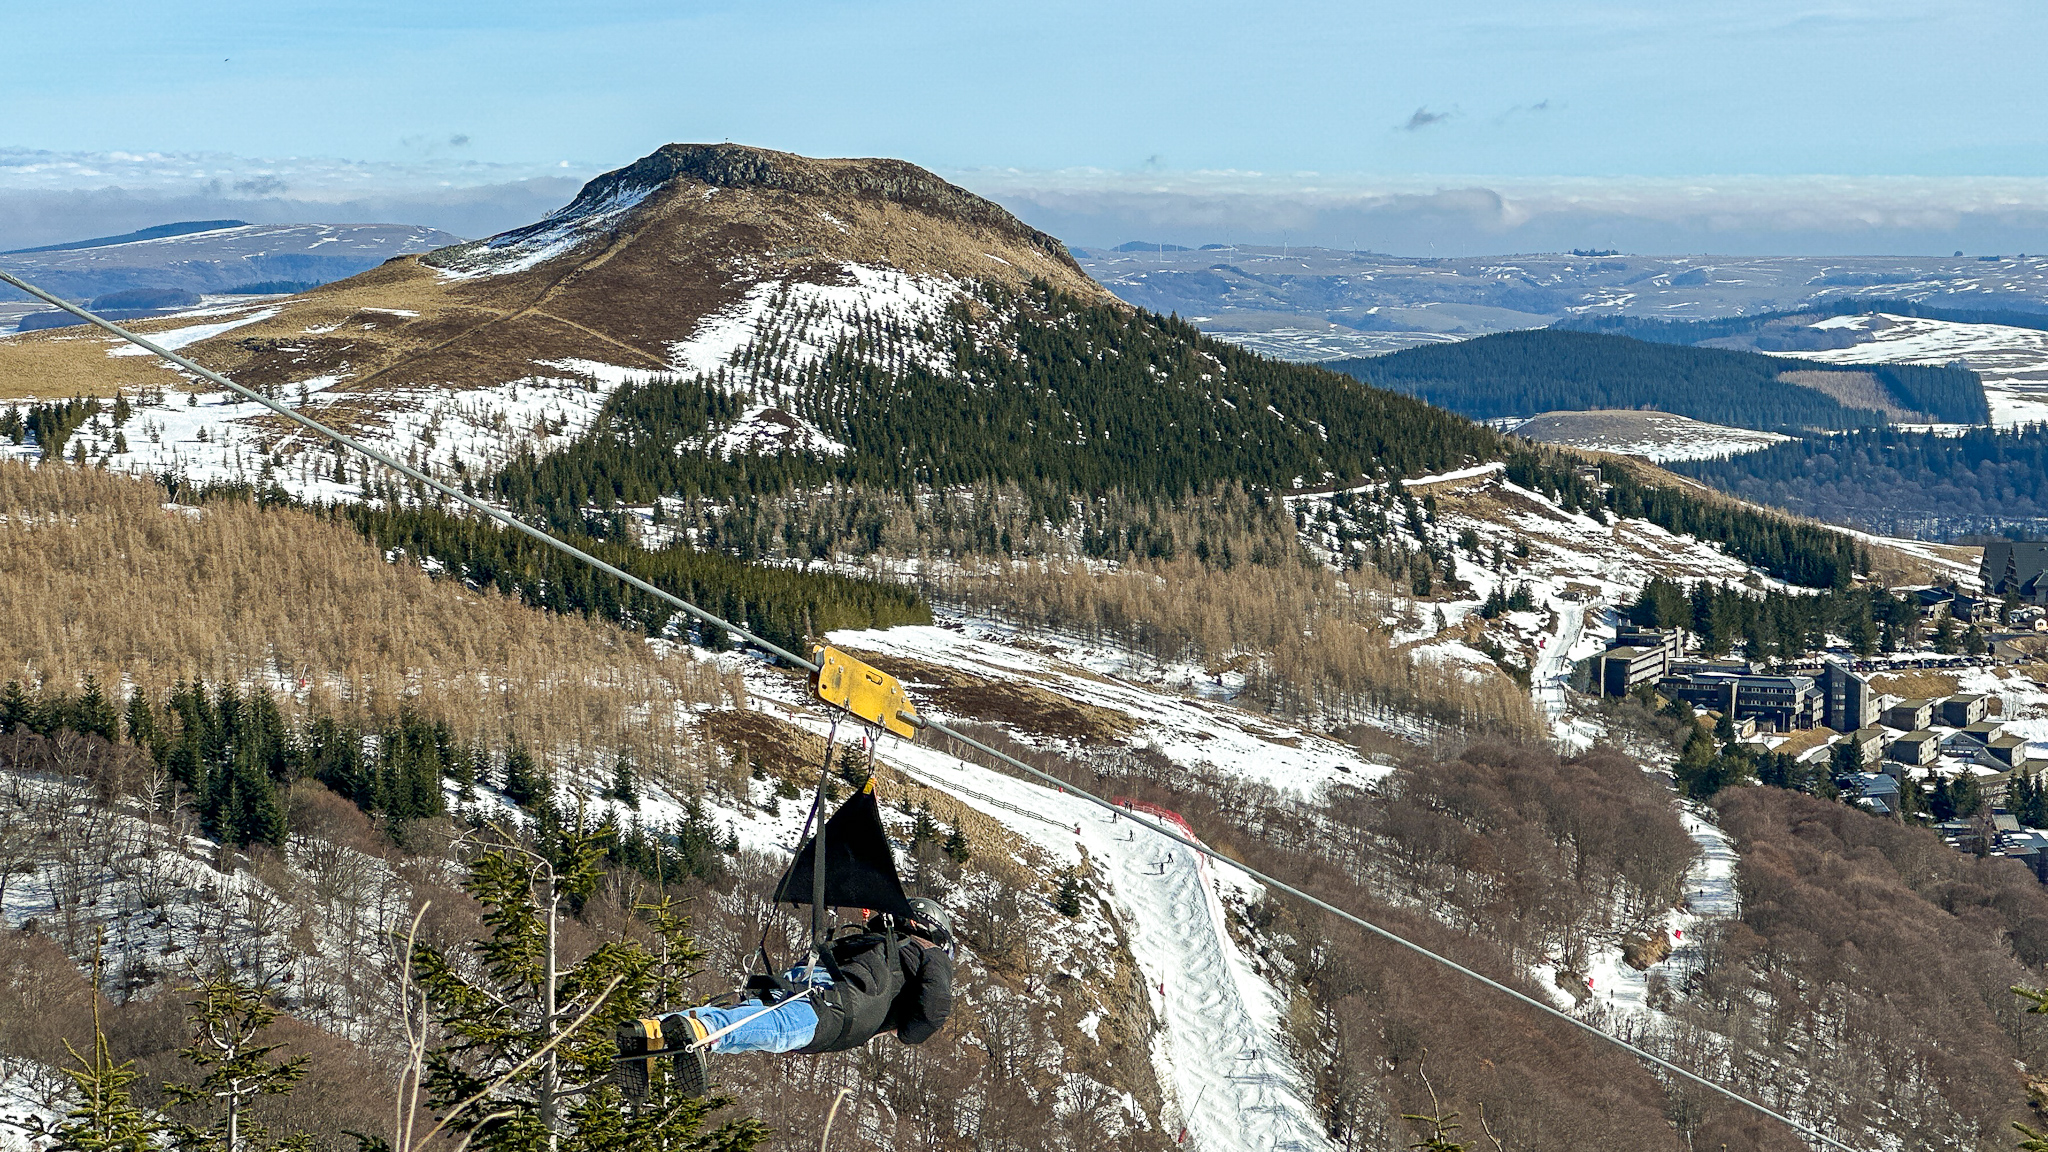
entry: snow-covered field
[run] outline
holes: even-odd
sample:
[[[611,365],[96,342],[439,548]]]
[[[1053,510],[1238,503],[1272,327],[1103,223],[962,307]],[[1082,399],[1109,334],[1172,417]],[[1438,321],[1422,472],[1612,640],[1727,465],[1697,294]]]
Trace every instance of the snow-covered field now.
[[[1372,763],[1352,747],[1275,720],[1209,700],[1165,694],[1044,654],[1004,645],[989,631],[963,624],[958,629],[935,626],[834,632],[830,642],[846,649],[914,659],[996,683],[1028,685],[1135,721],[1124,741],[1131,747],[1152,747],[1177,763],[1204,767],[1255,781],[1307,797],[1339,778],[1358,781],[1384,774],[1385,766]]]
[[[53,1127],[62,1120],[73,1095],[71,1082],[58,1070],[31,1061],[9,1059],[0,1064],[0,1152],[34,1152],[43,1142],[32,1142],[22,1129],[9,1121]]]
[[[1643,457],[1657,463],[1725,457],[1759,449],[1791,438],[1783,435],[1704,422],[1669,413],[1650,411],[1591,411],[1545,413],[1505,429],[1530,439],[1567,446]]]
[[[1782,354],[1834,364],[1897,362],[1938,366],[1959,361],[1982,377],[1993,425],[2005,426],[2048,421],[2048,332],[1993,324],[1970,324],[1883,314],[1836,317],[1814,324],[1815,329],[1846,329],[1870,336],[1871,340],[1844,348]]]

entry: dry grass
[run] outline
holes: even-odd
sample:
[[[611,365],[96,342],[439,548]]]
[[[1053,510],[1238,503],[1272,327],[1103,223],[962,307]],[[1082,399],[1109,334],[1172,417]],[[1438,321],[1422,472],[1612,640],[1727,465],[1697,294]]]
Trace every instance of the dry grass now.
[[[1796,730],[1788,735],[1786,740],[1771,750],[1788,755],[1796,756],[1828,742],[1835,734],[1831,730],[1817,726],[1809,729]]]
[[[1022,681],[986,678],[918,660],[848,648],[848,654],[901,680],[916,702],[965,719],[1001,723],[1022,732],[1048,738],[1085,742],[1116,742],[1136,729],[1136,721],[1123,713],[1073,699]]]
[[[0,631],[0,679],[46,680],[69,692],[91,673],[110,686],[125,681],[156,692],[183,678],[263,683],[284,691],[287,711],[312,706],[355,720],[378,719],[415,704],[450,722],[464,739],[516,739],[574,762],[595,763],[617,750],[630,753],[662,782],[693,788],[708,768],[702,744],[681,720],[687,709],[744,700],[738,681],[683,654],[659,655],[637,635],[578,617],[552,616],[490,592],[478,592],[390,563],[352,530],[305,513],[224,503],[199,510],[160,508],[161,490],[149,484],[63,465],[35,468],[0,463],[0,602],[12,606],[10,627]]]
[[[142,387],[183,388],[185,379],[153,357],[112,357],[107,354],[120,341],[112,336],[86,334],[76,327],[24,334],[0,341],[0,400],[69,398],[78,396],[111,397]]]
[[[1956,675],[1926,670],[1906,670],[1898,672],[1873,674],[1870,678],[1873,688],[1908,699],[1930,699],[1951,696],[1957,692],[1959,679]]]

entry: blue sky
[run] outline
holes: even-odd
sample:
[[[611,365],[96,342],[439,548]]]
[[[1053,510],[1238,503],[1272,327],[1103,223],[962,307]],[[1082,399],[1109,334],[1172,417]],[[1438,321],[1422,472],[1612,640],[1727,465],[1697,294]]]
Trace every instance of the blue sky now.
[[[624,163],[666,141],[729,139],[818,155],[897,155],[1021,199],[1028,216],[1040,195],[1117,185],[1122,195],[1213,190],[1221,173],[1254,199],[1340,186],[1360,195],[1448,188],[1531,189],[1550,177],[1594,178],[1608,194],[1638,189],[1665,202],[1691,177],[2008,178],[2010,209],[2031,214],[2048,171],[2048,120],[2040,116],[2030,51],[2048,40],[2048,5],[2013,3],[1596,2],[1502,3],[887,3],[840,0],[694,4],[229,0],[209,4],[80,2],[15,7],[0,46],[0,148],[74,155],[158,152],[268,159],[321,156],[364,166],[351,180],[381,193],[554,175],[580,177]],[[334,197],[302,170],[299,184],[274,179],[272,194]],[[1256,215],[1215,225],[1257,230]]]

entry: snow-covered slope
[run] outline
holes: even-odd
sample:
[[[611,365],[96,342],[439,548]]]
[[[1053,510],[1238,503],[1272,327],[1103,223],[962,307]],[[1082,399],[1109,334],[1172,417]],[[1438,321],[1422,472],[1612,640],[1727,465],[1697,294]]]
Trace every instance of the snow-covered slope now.
[[[1171,1125],[1186,1126],[1186,1146],[1213,1152],[1326,1149],[1309,1082],[1282,1029],[1288,994],[1261,976],[1231,934],[1222,896],[1254,897],[1264,889],[1228,864],[1198,858],[1183,847],[1073,795],[956,759],[926,745],[885,739],[878,759],[918,782],[944,789],[1042,851],[1051,868],[1083,867],[1109,901],[1145,979],[1161,1029],[1152,1048],[1156,1072],[1169,1094]],[[1126,739],[1181,764],[1229,773],[1309,796],[1330,779],[1371,780],[1389,771],[1345,745],[1213,702],[1160,693],[1095,673],[1059,658],[1002,644],[992,633],[944,628],[900,628],[833,633],[830,642],[848,650],[884,652],[1039,688],[1134,720]],[[757,675],[749,680],[760,705],[821,735],[830,725],[786,680]],[[1024,727],[1009,728],[1020,740],[1053,747],[1062,745]]]
[[[1782,353],[1832,364],[1897,363],[1942,365],[1960,362],[1981,376],[1994,425],[2010,425],[2048,421],[2048,332],[2004,325],[1964,323],[1883,314],[1836,317],[1813,324],[1816,329],[1851,331],[1869,339],[1838,349]]]

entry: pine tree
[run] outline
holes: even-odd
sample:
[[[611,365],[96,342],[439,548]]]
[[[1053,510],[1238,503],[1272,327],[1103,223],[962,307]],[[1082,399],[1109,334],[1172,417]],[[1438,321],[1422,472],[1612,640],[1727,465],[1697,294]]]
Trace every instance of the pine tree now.
[[[632,809],[637,810],[639,806],[636,775],[632,762],[628,757],[621,755],[615,761],[612,780],[606,794],[609,798],[614,799]]]
[[[968,839],[961,827],[956,822],[949,833],[942,847],[943,852],[956,863],[964,863],[970,858],[971,852]]]
[[[18,726],[28,725],[31,717],[32,705],[19,680],[9,680],[0,692],[0,734],[12,733]]]
[[[1936,774],[1930,791],[1927,798],[1927,811],[1937,821],[1947,821],[1955,818],[1957,811],[1951,791],[1950,785],[1946,777]]]
[[[88,1060],[66,1041],[66,1049],[79,1066],[62,1070],[72,1082],[77,1100],[57,1125],[46,1125],[39,1120],[27,1126],[30,1136],[48,1141],[48,1152],[156,1152],[158,1126],[154,1118],[134,1102],[130,1086],[140,1078],[133,1060],[114,1063],[101,1021],[99,988],[102,969],[104,933],[94,948],[91,989],[94,1042],[92,1055]]]
[[[1056,911],[1069,918],[1078,917],[1083,909],[1083,897],[1086,892],[1077,870],[1070,869],[1063,874],[1054,905]]]
[[[532,811],[548,792],[545,779],[532,757],[522,746],[514,743],[506,752],[502,790],[505,796],[517,806]]]
[[[1862,753],[1855,745],[1853,741],[1845,738],[1834,745],[1831,755],[1831,770],[1836,778],[1851,776],[1863,772],[1866,767]]]
[[[1737,735],[1732,716],[1731,710],[1724,709],[1717,717],[1714,728],[1714,739],[1724,744],[1729,744],[1736,740]]]
[[[82,734],[99,735],[110,743],[119,740],[118,722],[113,707],[107,700],[95,676],[88,673],[84,678],[84,691],[72,706],[69,726]]]
[[[911,845],[913,849],[926,842],[936,840],[939,835],[939,826],[932,816],[928,802],[921,801],[913,817],[911,836]]]
[[[158,735],[155,711],[147,695],[139,687],[131,690],[126,709],[125,724],[128,740],[139,747],[153,750],[157,743]]]

